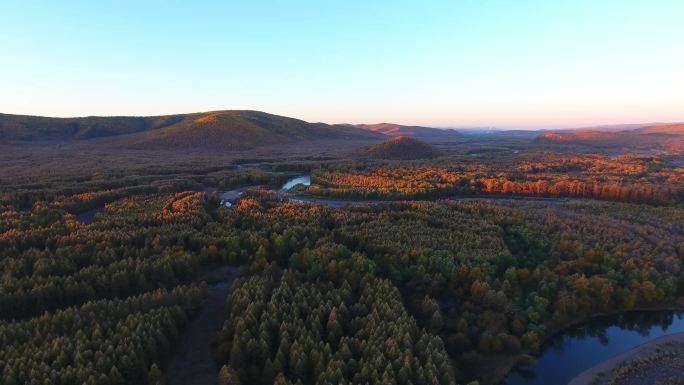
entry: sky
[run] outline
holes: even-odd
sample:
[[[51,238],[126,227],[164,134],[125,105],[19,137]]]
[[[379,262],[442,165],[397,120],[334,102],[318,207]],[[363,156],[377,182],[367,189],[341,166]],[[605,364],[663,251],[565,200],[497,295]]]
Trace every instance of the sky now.
[[[605,124],[684,121],[684,1],[678,0],[547,0],[321,1],[182,1],[178,0],[62,1],[0,0],[0,113],[60,116],[113,115],[151,115],[231,109],[252,109],[313,121],[333,123],[369,123],[388,122],[446,127],[546,128],[579,127]]]

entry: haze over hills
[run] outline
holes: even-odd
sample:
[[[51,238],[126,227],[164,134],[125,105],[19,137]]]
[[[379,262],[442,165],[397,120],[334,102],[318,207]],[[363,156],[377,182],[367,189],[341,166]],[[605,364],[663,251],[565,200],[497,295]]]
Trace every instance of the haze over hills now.
[[[431,145],[410,137],[402,136],[397,136],[369,146],[357,152],[357,155],[364,158],[388,160],[403,160],[426,159],[433,158],[442,154],[438,149]]]

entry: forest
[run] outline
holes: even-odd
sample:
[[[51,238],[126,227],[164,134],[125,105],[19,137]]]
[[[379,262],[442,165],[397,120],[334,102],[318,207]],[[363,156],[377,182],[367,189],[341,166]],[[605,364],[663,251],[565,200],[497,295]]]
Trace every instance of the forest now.
[[[572,1],[515,0],[361,1],[0,1],[0,125],[0,385],[684,385],[684,0]]]
[[[636,155],[569,155],[533,152],[498,154],[486,163],[477,155],[458,153],[425,161],[373,161],[352,159],[259,161],[217,158],[209,165],[170,163],[148,168],[127,164],[93,173],[67,166],[56,176],[35,168],[5,179],[0,189],[0,369],[2,385],[37,384],[174,384],[165,372],[183,334],[206,305],[211,286],[206,275],[222,266],[235,266],[241,272],[224,301],[223,319],[211,342],[218,384],[440,384],[499,383],[517,363],[530,361],[556,332],[597,315],[633,310],[676,307],[684,295],[684,209],[681,204],[684,169],[671,157]],[[364,200],[344,207],[292,200],[290,195]],[[279,188],[287,179],[310,172],[311,184],[284,194]],[[220,192],[250,185],[230,208],[220,204]],[[559,200],[511,199],[527,196],[578,198]],[[83,221],[83,213],[92,213],[93,221]],[[442,199],[465,195],[469,200]]]
[[[512,159],[463,163],[460,158],[448,158],[429,164],[397,164],[363,167],[332,167],[324,168],[313,174],[314,185],[308,189],[313,196],[364,199],[427,199],[454,195],[489,194],[552,197],[580,197],[627,202],[659,204],[674,204],[684,200],[684,168],[681,164],[659,156],[627,155],[612,157],[595,155],[587,156],[562,156],[543,153],[532,153]]]

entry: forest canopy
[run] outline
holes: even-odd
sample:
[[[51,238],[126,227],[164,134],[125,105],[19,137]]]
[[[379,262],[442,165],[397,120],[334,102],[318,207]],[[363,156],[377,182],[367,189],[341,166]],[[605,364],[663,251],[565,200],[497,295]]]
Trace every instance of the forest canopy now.
[[[212,303],[208,299],[215,289],[209,277],[229,265],[241,278],[219,277],[217,282],[230,286],[230,294],[217,305],[225,312],[207,347],[213,350],[218,384],[442,384],[495,383],[522,358],[536,354],[554,333],[597,314],[676,306],[684,295],[684,209],[681,204],[684,170],[674,158],[652,155],[567,155],[542,152],[511,153],[494,147],[484,162],[479,153],[449,154],[430,160],[384,161],[356,160],[239,161],[220,158],[208,165],[174,162],[154,167],[120,166],[91,173],[71,165],[55,177],[39,167],[8,179],[0,187],[0,385],[37,384],[167,384],[166,371],[184,333]],[[311,175],[311,185],[282,191],[285,180]],[[222,196],[226,191],[233,193],[228,206]]]

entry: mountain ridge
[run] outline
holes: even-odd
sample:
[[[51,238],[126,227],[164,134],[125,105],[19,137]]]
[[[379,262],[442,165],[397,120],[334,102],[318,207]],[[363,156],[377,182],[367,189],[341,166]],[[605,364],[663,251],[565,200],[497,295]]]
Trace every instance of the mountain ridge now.
[[[655,149],[664,150],[670,152],[680,152],[684,147],[684,124],[658,124],[626,130],[616,131],[585,130],[545,132],[539,135],[535,138],[535,142],[545,144],[578,145],[593,147],[621,147],[639,149]]]
[[[24,115],[0,114],[0,139],[19,141],[74,141],[94,139],[103,139],[117,145],[138,147],[153,146],[181,146],[247,148],[259,145],[283,142],[330,139],[339,140],[376,140],[384,138],[383,135],[346,125],[331,125],[323,123],[310,123],[302,120],[251,110],[224,110],[173,115],[58,118]]]
[[[445,129],[423,126],[419,126],[403,125],[391,123],[379,123],[375,124],[357,124],[355,127],[374,132],[381,133],[384,135],[392,137],[407,136],[421,140],[438,141],[445,141],[461,139],[464,136],[459,132],[453,129]]]

